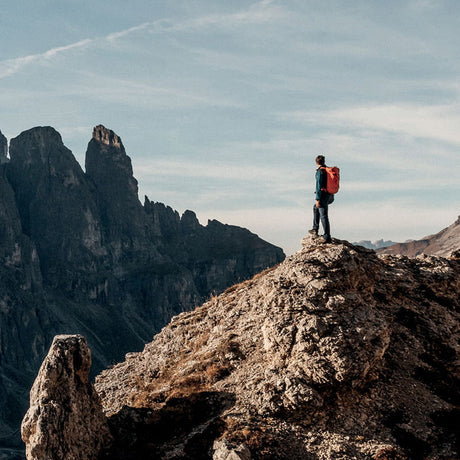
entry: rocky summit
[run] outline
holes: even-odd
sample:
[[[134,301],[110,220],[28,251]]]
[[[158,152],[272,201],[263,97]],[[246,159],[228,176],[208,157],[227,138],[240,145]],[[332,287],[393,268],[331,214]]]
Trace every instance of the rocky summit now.
[[[27,394],[55,334],[83,334],[92,350],[93,375],[110,364],[121,360],[128,351],[139,350],[178,313],[190,310],[208,298],[284,259],[283,250],[264,241],[248,230],[214,221],[202,226],[191,210],[182,215],[162,203],[138,199],[137,181],[134,177],[130,159],[119,136],[103,126],[95,127],[87,148],[85,172],[53,127],[35,127],[10,140],[9,149],[5,138],[0,132],[0,459],[4,448],[21,448],[19,424],[28,407]]]
[[[93,457],[80,456],[75,458],[146,459],[316,459],[370,459],[377,460],[428,459],[453,459],[459,457],[458,421],[459,417],[460,260],[456,257],[446,258],[423,256],[412,259],[403,256],[377,255],[372,251],[337,239],[331,244],[319,244],[317,239],[306,237],[301,250],[280,264],[228,289],[192,311],[177,315],[141,352],[128,354],[125,361],[100,373],[95,383],[110,430],[111,446],[93,451]]]

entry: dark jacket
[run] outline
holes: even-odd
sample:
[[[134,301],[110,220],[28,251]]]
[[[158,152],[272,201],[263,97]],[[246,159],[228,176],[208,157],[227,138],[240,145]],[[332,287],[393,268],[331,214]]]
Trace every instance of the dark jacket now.
[[[328,193],[324,190],[321,189],[327,189],[327,175],[326,171],[323,166],[322,166],[317,169],[316,174],[316,200],[321,200],[321,198]]]

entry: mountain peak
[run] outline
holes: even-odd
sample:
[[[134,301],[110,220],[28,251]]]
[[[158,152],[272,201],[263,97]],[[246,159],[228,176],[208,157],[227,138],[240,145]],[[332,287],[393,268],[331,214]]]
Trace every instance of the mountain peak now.
[[[92,139],[93,139],[100,143],[110,147],[114,147],[120,149],[124,151],[124,147],[122,143],[121,138],[113,131],[107,128],[102,125],[98,125],[93,128]]]
[[[64,147],[61,136],[53,127],[47,126],[38,126],[22,132],[15,138],[11,139],[10,148],[10,155],[13,159],[16,150],[21,150],[25,156],[46,163],[48,156],[48,151],[50,146],[59,148]],[[16,146],[20,146],[17,149]]]
[[[102,125],[97,125],[93,130],[92,138],[88,145],[85,162],[85,167],[87,175],[93,179],[102,193],[106,195],[105,198],[108,202],[121,199],[122,196],[130,196],[132,200],[136,203],[135,207],[139,209],[140,203],[137,196],[138,190],[138,184],[133,175],[132,163],[130,158],[126,153],[120,137],[111,130],[106,128]]]

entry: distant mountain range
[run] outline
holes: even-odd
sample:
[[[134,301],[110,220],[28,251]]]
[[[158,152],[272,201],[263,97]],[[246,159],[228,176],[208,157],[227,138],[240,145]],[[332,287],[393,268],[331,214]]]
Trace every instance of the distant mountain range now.
[[[421,254],[433,255],[445,257],[449,257],[452,252],[460,249],[460,215],[455,223],[435,234],[427,236],[419,240],[408,240],[402,243],[382,239],[374,241],[366,240],[355,242],[353,244],[362,246],[366,248],[374,250],[381,254],[399,254],[414,257]]]
[[[368,249],[372,249],[375,250],[387,247],[398,243],[389,240],[385,240],[381,239],[379,240],[372,241],[368,240],[362,240],[352,243],[356,245],[362,246]]]
[[[432,235],[427,236],[419,240],[415,240],[403,243],[396,243],[387,247],[376,250],[380,254],[399,254],[414,257],[421,254],[434,255],[444,257],[448,257],[455,251],[460,250],[460,216],[453,224],[437,233]]]

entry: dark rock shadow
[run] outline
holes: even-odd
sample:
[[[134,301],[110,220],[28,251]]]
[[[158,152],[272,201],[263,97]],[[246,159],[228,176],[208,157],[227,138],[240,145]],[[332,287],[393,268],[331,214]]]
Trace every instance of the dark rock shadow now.
[[[202,391],[183,397],[170,398],[160,409],[136,408],[125,406],[116,414],[109,418],[109,426],[115,441],[110,450],[103,453],[100,458],[111,460],[158,459],[166,457],[173,459],[211,459],[214,440],[224,432],[226,426],[220,415],[235,404],[235,396],[230,393],[211,391]]]

